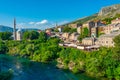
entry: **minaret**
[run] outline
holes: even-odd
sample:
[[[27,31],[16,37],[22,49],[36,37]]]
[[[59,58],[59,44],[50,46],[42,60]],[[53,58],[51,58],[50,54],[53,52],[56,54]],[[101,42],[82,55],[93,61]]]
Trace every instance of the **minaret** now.
[[[17,37],[16,32],[16,19],[14,17],[14,40],[16,40],[16,35]]]
[[[56,21],[55,27],[58,27],[58,25]]]

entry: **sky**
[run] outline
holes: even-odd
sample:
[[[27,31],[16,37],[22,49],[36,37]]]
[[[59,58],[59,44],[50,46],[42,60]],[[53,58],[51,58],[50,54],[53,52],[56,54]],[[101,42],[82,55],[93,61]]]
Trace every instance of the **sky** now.
[[[46,28],[55,26],[55,22],[56,23],[59,25],[73,21],[83,17],[89,16],[96,13],[100,11],[101,8],[107,6],[115,4],[120,4],[120,0],[0,0],[0,25],[4,25],[8,26],[13,27],[13,19],[16,18],[17,26],[19,28],[33,28],[44,29]]]

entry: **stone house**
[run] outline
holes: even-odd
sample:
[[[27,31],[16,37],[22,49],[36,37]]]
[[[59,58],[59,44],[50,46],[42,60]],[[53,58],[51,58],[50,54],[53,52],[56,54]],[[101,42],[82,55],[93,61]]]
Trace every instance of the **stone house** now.
[[[99,20],[100,21],[94,21],[96,22],[92,21],[88,22],[84,24],[83,23],[82,29],[86,27],[88,28],[89,32],[89,36],[93,35],[96,36],[97,36],[98,32],[98,27],[106,25],[103,23]]]
[[[83,25],[76,23],[74,23],[72,24],[67,25],[72,28],[77,28]]]
[[[115,24],[112,30],[112,32],[116,32],[120,30],[120,23],[116,23],[118,24]]]
[[[67,39],[69,39],[70,33],[63,33],[62,36],[62,38]]]
[[[77,28],[77,33],[80,34],[82,33],[82,26],[81,26]]]
[[[98,29],[98,33],[99,31],[98,35],[100,33],[104,33],[104,27],[107,27],[105,26],[99,26]]]
[[[120,29],[120,23],[116,23],[118,24],[110,24],[105,27],[104,28],[104,32],[105,34],[109,34],[113,32],[119,31]]]
[[[101,35],[95,43],[96,45],[110,47],[114,47],[114,43],[113,40],[115,37],[116,36],[120,34],[120,32],[113,32],[115,33]]]
[[[120,18],[116,18],[116,19],[111,21],[111,24],[115,24],[120,23]]]
[[[77,38],[80,36],[76,33],[72,33],[69,37],[69,40],[72,41],[77,41]]]
[[[110,24],[104,27],[104,33],[106,34],[110,34],[112,32],[113,28],[115,25],[116,24]]]
[[[82,44],[85,45],[94,45],[95,43],[95,39],[91,37],[87,38],[85,38],[82,40]]]

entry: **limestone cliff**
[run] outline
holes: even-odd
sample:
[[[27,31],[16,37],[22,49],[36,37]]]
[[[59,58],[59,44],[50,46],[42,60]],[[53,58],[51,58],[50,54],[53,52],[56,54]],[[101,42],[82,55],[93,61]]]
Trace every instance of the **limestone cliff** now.
[[[115,4],[115,5],[104,7],[102,8],[98,14],[98,16],[100,16],[105,17],[103,16],[108,17],[112,17],[116,15],[116,14],[120,14],[120,4]]]

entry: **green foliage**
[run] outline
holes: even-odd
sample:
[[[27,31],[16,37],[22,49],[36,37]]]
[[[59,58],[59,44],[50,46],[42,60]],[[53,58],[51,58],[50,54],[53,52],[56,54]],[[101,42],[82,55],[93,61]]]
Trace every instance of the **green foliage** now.
[[[85,37],[83,35],[79,35],[78,39],[81,43],[83,41],[81,40]]]
[[[59,38],[51,38],[43,37],[46,35],[43,33],[41,33],[41,38],[38,39],[18,42],[19,41],[5,41],[5,43],[6,44],[2,43],[4,45],[7,44],[7,46],[9,49],[9,54],[11,54],[20,57],[28,59],[35,61],[42,62],[49,62],[57,60],[58,57],[61,60],[57,62],[59,63],[57,64],[62,64],[64,69],[70,69],[75,73],[84,72],[93,77],[99,77],[106,78],[109,80],[115,79],[118,80],[120,79],[120,53],[120,35],[116,36],[114,40],[115,44],[115,46],[116,47],[112,48],[101,47],[99,51],[88,52],[79,50],[77,49],[71,48],[67,48],[58,46],[59,41],[60,42]],[[22,63],[24,64],[28,64],[27,62],[23,60]],[[87,31],[85,34],[87,35]],[[81,36],[83,36],[82,38],[85,36],[83,35]],[[45,41],[43,40],[46,39]]]
[[[76,28],[72,28],[70,31],[70,33],[78,32],[77,31],[77,29]]]
[[[42,42],[46,42],[47,38],[47,34],[45,32],[41,32],[39,36],[39,41]]]
[[[42,57],[42,62],[46,62],[50,61],[55,58],[55,54],[51,51],[47,51],[43,54],[45,55]]]
[[[120,14],[117,14],[113,17],[109,17],[102,19],[104,20],[101,20],[106,22],[106,24],[111,24],[111,21],[115,19],[120,17]]]
[[[115,17],[115,18],[119,18],[120,16],[120,14],[116,14]]]
[[[9,47],[9,51],[8,53],[12,55],[17,56],[24,58],[25,58],[36,61],[40,61],[45,62],[52,61],[58,57],[57,55],[57,51],[58,53],[61,49],[58,45],[58,44],[60,41],[60,39],[58,38],[46,38],[46,41],[44,36],[43,34],[39,39],[27,41],[19,41],[21,42],[17,41],[6,41],[5,44],[6,42],[8,49]],[[44,39],[45,41],[43,41]]]
[[[110,18],[106,18],[101,21],[104,21],[107,23],[105,24],[111,24],[111,21],[114,19]]]
[[[120,53],[119,55],[120,51],[120,35],[116,36],[113,40],[114,40],[114,46],[115,44],[114,51],[115,55],[114,56],[119,62],[120,60]]]
[[[38,39],[39,35],[39,33],[35,31],[27,31],[23,33],[23,39],[26,40],[31,40]]]
[[[89,33],[89,31],[87,27],[86,27],[84,28],[83,29],[83,34],[81,34],[85,37],[88,37]]]
[[[62,41],[58,38],[53,38],[55,37],[48,39],[48,43],[51,45],[54,44],[58,45],[59,41],[60,42]]]
[[[104,34],[106,33],[102,33],[98,32],[98,37]]]
[[[71,32],[69,33],[77,32],[77,29],[76,28],[72,28],[68,26],[66,26],[63,28],[63,32]]]
[[[89,31],[87,27],[86,27],[84,28],[83,29],[82,34],[79,35],[78,39],[81,43],[82,41],[82,39],[86,37],[88,37],[89,33]]]
[[[66,25],[63,29],[63,32],[70,32],[70,30],[71,28],[67,26]]]
[[[118,80],[120,79],[120,63],[117,67],[117,68],[114,69],[115,79]]]
[[[54,32],[59,32],[59,30],[58,29],[54,29]]]
[[[94,15],[89,16],[81,19],[74,22],[72,23],[79,23],[83,24],[84,23],[97,17],[98,14],[94,14]]]
[[[76,74],[77,73],[79,73],[79,71],[75,66],[72,71],[72,72]]]
[[[116,57],[114,57],[115,53],[113,53],[113,49],[111,48],[103,48],[105,47],[101,48],[100,49],[99,51],[87,52],[82,51],[74,49],[68,48],[63,49],[65,48],[63,48],[61,52],[60,50],[59,56],[60,60],[61,58],[65,68],[66,68],[66,65],[69,69],[68,64],[70,64],[71,60],[72,61],[76,64],[73,67],[72,71],[75,73],[81,72],[81,71],[83,72],[84,71],[91,76],[98,77],[105,77],[105,78],[107,77],[109,79],[113,79],[115,78],[119,80],[119,75],[118,70],[119,72],[119,67],[120,61],[119,63],[116,59]]]
[[[119,44],[120,40],[120,35],[116,36],[114,39],[115,45],[116,47],[120,47],[120,42]]]
[[[7,53],[8,49],[4,42],[0,41],[0,54],[4,54]]]
[[[12,38],[12,33],[10,32],[0,32],[0,39],[3,40],[11,40]]]

